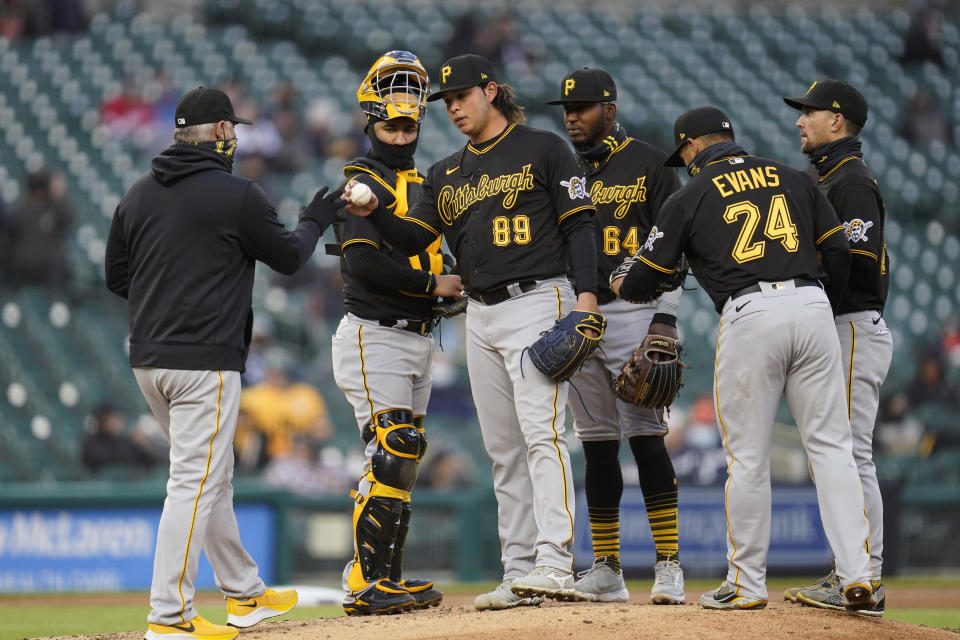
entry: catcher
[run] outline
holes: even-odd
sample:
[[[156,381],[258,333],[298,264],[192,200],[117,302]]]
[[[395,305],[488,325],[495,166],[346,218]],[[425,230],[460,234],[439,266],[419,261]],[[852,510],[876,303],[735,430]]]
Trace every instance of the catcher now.
[[[341,259],[346,313],[331,341],[335,380],[354,408],[368,463],[357,490],[350,494],[355,500],[353,523],[355,554],[343,573],[344,608],[348,615],[384,614],[438,605],[443,596],[429,580],[401,579],[403,552],[411,515],[411,491],[415,483],[419,464],[427,448],[424,420],[432,382],[430,369],[433,350],[434,307],[441,295],[459,299],[463,288],[458,275],[444,275],[439,239],[413,258],[394,250],[365,218],[350,216],[335,225]],[[373,146],[366,156],[351,161],[345,168],[347,194],[359,182],[373,190],[385,214],[402,217],[416,200],[422,179],[413,162],[429,88],[428,75],[414,53],[393,50],[378,59],[363,80],[356,96],[368,120],[366,131]]]
[[[524,126],[523,108],[515,102],[512,88],[499,82],[490,61],[473,53],[448,59],[437,71],[438,88],[429,99],[442,99],[450,122],[466,136],[464,147],[432,166],[415,207],[402,221],[374,205],[346,207],[354,215],[365,216],[397,246],[414,254],[443,236],[456,257],[470,297],[466,318],[468,371],[485,447],[492,461],[494,488],[497,498],[503,581],[494,589],[475,598],[475,608],[485,610],[539,604],[544,596],[560,599],[573,599],[572,555],[574,492],[563,421],[568,385],[521,366],[524,354],[542,331],[574,308],[599,316],[596,298],[597,274],[592,204],[571,152],[557,135]],[[567,278],[568,267],[576,275],[576,289]]]

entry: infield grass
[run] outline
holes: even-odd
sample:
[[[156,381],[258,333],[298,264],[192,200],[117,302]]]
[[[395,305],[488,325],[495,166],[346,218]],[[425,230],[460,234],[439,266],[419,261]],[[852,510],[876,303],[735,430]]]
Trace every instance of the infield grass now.
[[[147,625],[146,618],[150,608],[145,605],[124,605],[105,607],[86,605],[63,605],[55,607],[27,605],[17,606],[16,615],[5,615],[0,618],[0,640],[19,640],[25,638],[141,631],[146,631]],[[289,613],[270,620],[294,620],[341,616],[344,612],[340,606],[322,606],[318,607],[297,607]],[[197,609],[200,615],[218,624],[223,624],[225,619],[225,606],[199,605]],[[0,608],[6,612],[8,608],[0,599]]]

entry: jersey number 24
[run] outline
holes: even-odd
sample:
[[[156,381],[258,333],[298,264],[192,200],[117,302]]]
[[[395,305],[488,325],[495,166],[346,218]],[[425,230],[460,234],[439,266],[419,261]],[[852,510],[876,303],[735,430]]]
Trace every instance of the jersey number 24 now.
[[[731,254],[736,263],[744,263],[764,257],[766,240],[752,240],[761,219],[761,209],[751,201],[743,201],[727,206],[723,214],[724,221],[728,224],[734,223],[743,218],[742,226]],[[779,240],[785,250],[791,253],[796,252],[799,246],[797,229],[791,218],[785,194],[776,194],[771,198],[764,228],[764,236],[775,241]]]

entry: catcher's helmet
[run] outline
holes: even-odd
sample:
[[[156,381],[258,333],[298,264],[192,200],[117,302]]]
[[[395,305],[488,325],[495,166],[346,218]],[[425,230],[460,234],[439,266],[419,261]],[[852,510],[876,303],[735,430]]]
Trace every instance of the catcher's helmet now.
[[[426,109],[426,99],[429,92],[429,78],[426,70],[414,53],[401,50],[394,50],[385,54],[375,61],[364,78],[357,92],[357,99],[363,112],[378,119],[385,120],[397,117],[408,117],[419,123],[423,119]]]

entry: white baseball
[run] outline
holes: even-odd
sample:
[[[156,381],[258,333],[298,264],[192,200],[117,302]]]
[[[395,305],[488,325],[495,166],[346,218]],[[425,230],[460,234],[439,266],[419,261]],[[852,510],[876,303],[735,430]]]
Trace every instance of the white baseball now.
[[[355,182],[352,186],[350,191],[349,198],[351,203],[358,206],[364,206],[369,202],[373,194],[371,189],[366,184],[359,182]]]

